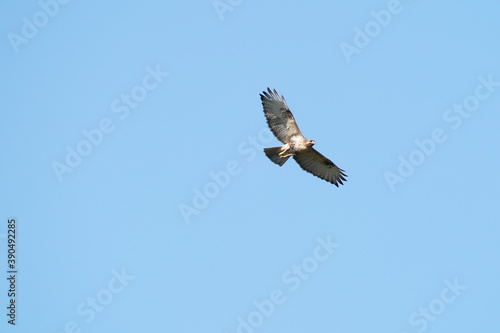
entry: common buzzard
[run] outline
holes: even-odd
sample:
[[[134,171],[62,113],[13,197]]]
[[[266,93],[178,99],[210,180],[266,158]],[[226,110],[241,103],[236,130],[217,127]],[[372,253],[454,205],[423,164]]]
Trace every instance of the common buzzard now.
[[[280,97],[276,90],[272,91],[267,87],[268,92],[264,91],[260,95],[266,120],[269,127],[276,138],[285,145],[264,149],[266,156],[273,162],[281,166],[292,156],[302,169],[338,187],[339,183],[343,185],[343,181],[346,181],[347,175],[331,161],[313,148],[315,141],[307,139],[301,133],[289,108],[283,96]]]

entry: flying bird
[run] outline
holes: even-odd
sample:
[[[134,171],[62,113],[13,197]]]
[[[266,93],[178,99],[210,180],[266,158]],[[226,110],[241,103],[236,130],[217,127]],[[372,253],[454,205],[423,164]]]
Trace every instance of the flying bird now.
[[[302,169],[338,187],[339,183],[343,185],[343,181],[346,181],[347,175],[331,161],[313,148],[315,141],[305,138],[300,131],[290,110],[283,96],[280,97],[276,90],[272,91],[268,87],[260,96],[262,102],[264,114],[269,128],[277,139],[285,145],[269,148],[265,148],[264,152],[271,161],[281,166],[292,156]]]

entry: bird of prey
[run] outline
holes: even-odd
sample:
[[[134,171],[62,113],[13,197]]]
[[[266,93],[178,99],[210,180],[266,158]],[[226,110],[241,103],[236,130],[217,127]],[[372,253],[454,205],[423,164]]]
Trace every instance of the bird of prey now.
[[[300,131],[290,110],[283,96],[280,97],[276,90],[272,91],[268,87],[260,96],[262,102],[264,114],[268,125],[275,137],[285,145],[264,149],[266,156],[273,162],[281,166],[292,156],[302,169],[320,178],[337,186],[345,181],[347,176],[342,169],[338,167],[331,161],[313,148],[315,141],[305,138]]]

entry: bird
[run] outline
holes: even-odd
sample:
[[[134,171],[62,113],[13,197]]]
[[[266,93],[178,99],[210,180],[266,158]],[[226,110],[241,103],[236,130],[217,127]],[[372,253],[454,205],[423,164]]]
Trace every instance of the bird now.
[[[264,148],[265,155],[273,162],[281,167],[291,156],[295,160],[300,167],[307,172],[338,187],[343,184],[347,176],[344,171],[338,167],[330,160],[313,148],[316,143],[314,140],[307,139],[303,136],[296,123],[295,119],[288,106],[283,95],[280,96],[274,88],[272,92],[268,86],[267,91],[263,91],[260,95],[267,124],[275,137],[285,145],[276,147]]]

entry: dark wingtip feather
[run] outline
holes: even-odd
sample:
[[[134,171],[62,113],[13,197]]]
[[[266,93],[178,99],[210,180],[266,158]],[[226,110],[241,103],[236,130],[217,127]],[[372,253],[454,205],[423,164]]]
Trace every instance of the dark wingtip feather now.
[[[265,91],[263,91],[264,96],[268,99],[272,99],[272,97]]]
[[[268,86],[267,89],[267,91],[263,91],[261,95],[260,93],[261,99],[262,100],[264,99],[262,98],[272,99],[284,102],[286,105],[286,103],[285,99],[283,95],[280,96],[276,89],[271,90]],[[265,97],[262,96],[264,95]]]

